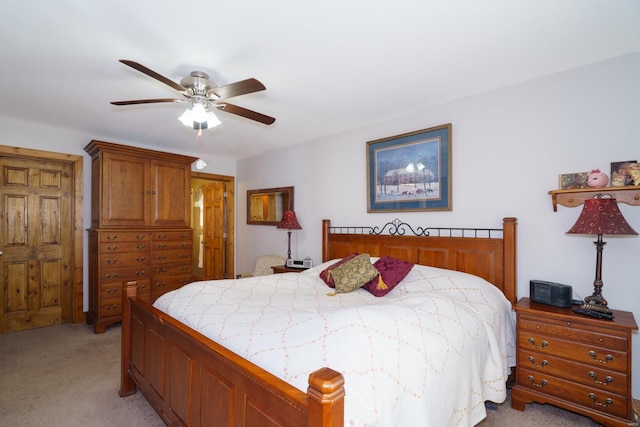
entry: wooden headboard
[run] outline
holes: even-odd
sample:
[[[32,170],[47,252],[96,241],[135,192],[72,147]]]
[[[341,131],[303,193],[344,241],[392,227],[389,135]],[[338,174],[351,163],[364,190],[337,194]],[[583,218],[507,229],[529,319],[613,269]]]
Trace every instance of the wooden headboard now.
[[[332,226],[329,219],[324,219],[322,223],[322,261],[340,258],[355,252],[364,253],[377,257],[386,255],[418,264],[460,271],[480,276],[498,287],[513,305],[516,301],[516,229],[517,219],[512,217],[503,218],[503,229],[473,228],[431,228],[413,227],[396,219],[380,228],[367,226],[355,227]]]

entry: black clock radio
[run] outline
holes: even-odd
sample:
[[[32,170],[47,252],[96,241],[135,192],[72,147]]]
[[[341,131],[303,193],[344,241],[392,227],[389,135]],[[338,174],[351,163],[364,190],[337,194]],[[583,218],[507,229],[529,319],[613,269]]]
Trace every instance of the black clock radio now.
[[[537,280],[530,280],[530,299],[536,302],[557,307],[571,307],[572,303],[572,286],[552,282]]]

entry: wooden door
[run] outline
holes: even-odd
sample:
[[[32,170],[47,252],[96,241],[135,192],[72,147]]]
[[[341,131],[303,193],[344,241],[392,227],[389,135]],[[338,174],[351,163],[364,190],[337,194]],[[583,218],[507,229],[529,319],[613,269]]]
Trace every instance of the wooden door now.
[[[226,271],[226,255],[227,221],[225,209],[225,204],[226,184],[223,182],[214,182],[203,187],[204,197],[203,205],[204,213],[203,236],[203,255],[204,273],[205,277],[213,279],[221,279],[231,277],[233,274]]]
[[[74,319],[73,294],[73,211],[72,207],[74,174],[72,164],[53,160],[4,157],[0,156],[1,183],[0,192],[2,198],[1,215],[0,250],[2,254],[0,265],[0,276],[2,283],[0,287],[1,300],[0,309],[0,333],[70,322]]]

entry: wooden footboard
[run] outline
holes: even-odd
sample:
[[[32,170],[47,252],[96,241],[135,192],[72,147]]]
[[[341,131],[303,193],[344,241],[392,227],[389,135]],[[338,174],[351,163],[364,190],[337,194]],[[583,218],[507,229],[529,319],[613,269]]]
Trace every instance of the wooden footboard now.
[[[168,425],[203,426],[281,426],[342,427],[344,423],[344,380],[341,374],[329,368],[323,368],[310,374],[308,392],[303,392],[191,329],[136,297],[136,282],[127,282],[125,288],[122,328],[122,364],[120,397],[131,395],[139,388]]]

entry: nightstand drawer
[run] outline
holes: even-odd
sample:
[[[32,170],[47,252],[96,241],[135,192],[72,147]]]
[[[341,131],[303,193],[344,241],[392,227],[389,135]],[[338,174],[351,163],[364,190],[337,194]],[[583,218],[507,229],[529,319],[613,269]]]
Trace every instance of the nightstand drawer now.
[[[630,407],[628,399],[624,396],[585,386],[550,375],[541,374],[543,373],[520,368],[518,372],[518,384],[536,391],[545,393],[556,396],[561,399],[567,400],[592,409],[605,412],[616,416],[628,418],[632,415],[627,410]]]
[[[567,358],[593,366],[598,366],[625,372],[628,367],[628,353],[581,343],[563,340],[555,337],[534,333],[530,331],[520,331],[518,338],[518,344],[521,349],[526,350],[534,351],[548,355],[555,355]]]
[[[563,321],[551,319],[540,320],[533,317],[522,315],[519,319],[518,327],[522,330],[532,331],[565,339],[579,341],[593,344],[609,348],[624,350],[628,348],[629,344],[627,340],[625,331],[623,331],[590,325],[585,325],[578,322],[567,321]]]
[[[628,375],[601,367],[587,365],[554,356],[521,349],[518,353],[518,366],[536,371],[542,374],[552,375],[563,378],[613,393],[625,394],[629,383]]]

